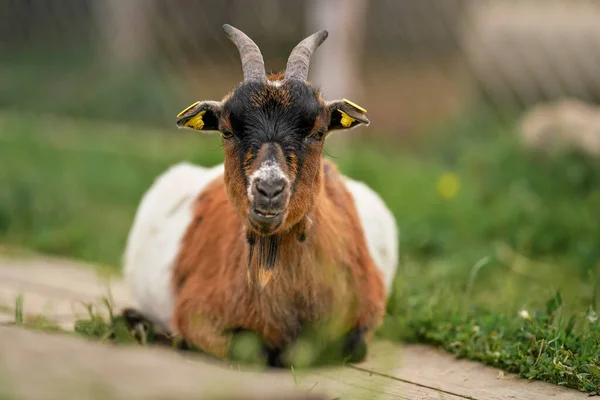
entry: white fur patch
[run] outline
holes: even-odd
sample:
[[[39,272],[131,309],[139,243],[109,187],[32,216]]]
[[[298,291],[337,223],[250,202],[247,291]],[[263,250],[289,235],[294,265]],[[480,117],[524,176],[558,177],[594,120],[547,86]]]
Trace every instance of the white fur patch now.
[[[399,236],[397,225],[394,216],[377,193],[363,183],[344,177],[345,182],[353,197],[365,236],[370,253],[375,264],[381,272],[387,295],[389,295],[392,288],[392,284],[397,271],[399,254],[398,236]]]
[[[273,80],[275,81],[268,80],[267,83],[271,85],[276,87],[280,87],[283,83],[283,81],[281,80]]]
[[[279,164],[272,160],[265,160],[261,165],[261,166],[250,175],[247,190],[247,194],[251,203],[254,200],[252,192],[252,188],[255,180],[258,179],[266,181],[279,178],[284,180],[289,185],[289,180],[280,167]]]
[[[172,167],[158,177],[142,198],[129,233],[123,258],[125,279],[130,291],[133,307],[149,319],[169,331],[174,302],[171,284],[174,262],[180,250],[181,241],[193,217],[193,203],[208,183],[223,173],[223,164],[210,168],[204,168],[185,163],[180,163]]]

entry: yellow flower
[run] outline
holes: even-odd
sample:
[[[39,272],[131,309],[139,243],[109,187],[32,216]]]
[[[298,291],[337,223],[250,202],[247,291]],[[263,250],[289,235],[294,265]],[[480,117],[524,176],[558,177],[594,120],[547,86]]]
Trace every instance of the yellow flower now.
[[[455,197],[458,193],[460,186],[460,182],[458,176],[454,173],[449,172],[440,176],[437,182],[437,189],[440,196],[445,199],[450,199]]]

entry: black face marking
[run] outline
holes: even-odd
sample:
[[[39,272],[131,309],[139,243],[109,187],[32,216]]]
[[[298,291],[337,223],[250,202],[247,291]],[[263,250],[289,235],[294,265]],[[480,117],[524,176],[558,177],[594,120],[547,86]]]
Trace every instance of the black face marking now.
[[[240,160],[245,160],[248,154],[256,154],[262,145],[269,142],[276,143],[280,146],[288,163],[292,162],[290,154],[296,155],[298,175],[302,167],[307,145],[307,138],[314,126],[316,119],[321,111],[321,106],[318,99],[318,91],[302,82],[288,81],[277,87],[271,83],[257,82],[247,82],[240,85],[224,105],[225,112],[229,119],[236,142],[236,146]]]

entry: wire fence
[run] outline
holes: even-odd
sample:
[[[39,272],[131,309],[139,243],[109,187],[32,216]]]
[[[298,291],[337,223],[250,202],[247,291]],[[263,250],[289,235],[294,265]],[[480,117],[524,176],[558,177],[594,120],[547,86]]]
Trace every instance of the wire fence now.
[[[542,101],[571,96],[594,102],[600,99],[600,80],[595,77],[600,68],[600,3],[592,0],[254,0],[100,0],[4,0],[0,6],[0,108],[31,112],[48,112],[113,120],[134,120],[169,125],[181,107],[197,99],[220,98],[242,77],[237,51],[222,32],[222,23],[229,23],[247,32],[261,47],[268,69],[281,70],[292,47],[305,36],[324,27],[330,31],[330,38],[313,56],[310,78],[322,87],[327,97],[348,97],[367,107],[377,129],[399,135],[416,132],[434,123],[486,104],[498,107],[526,107]]]

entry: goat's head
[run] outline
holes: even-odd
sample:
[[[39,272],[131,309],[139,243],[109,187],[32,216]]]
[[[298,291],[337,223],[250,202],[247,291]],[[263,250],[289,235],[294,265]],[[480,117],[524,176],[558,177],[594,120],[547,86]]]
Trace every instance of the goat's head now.
[[[329,36],[326,30],[319,31],[300,42],[290,54],[285,73],[267,76],[262,55],[257,45],[241,31],[229,25],[224,25],[225,32],[238,48],[241,57],[244,79],[236,88],[221,101],[199,101],[178,114],[177,125],[203,131],[217,131],[221,133],[225,156],[225,180],[229,198],[237,210],[248,222],[248,227],[257,235],[268,236],[287,230],[299,223],[314,203],[321,185],[321,156],[324,140],[330,130],[353,128],[360,124],[368,124],[364,109],[346,100],[328,101],[323,100],[318,90],[306,81],[311,53]]]

